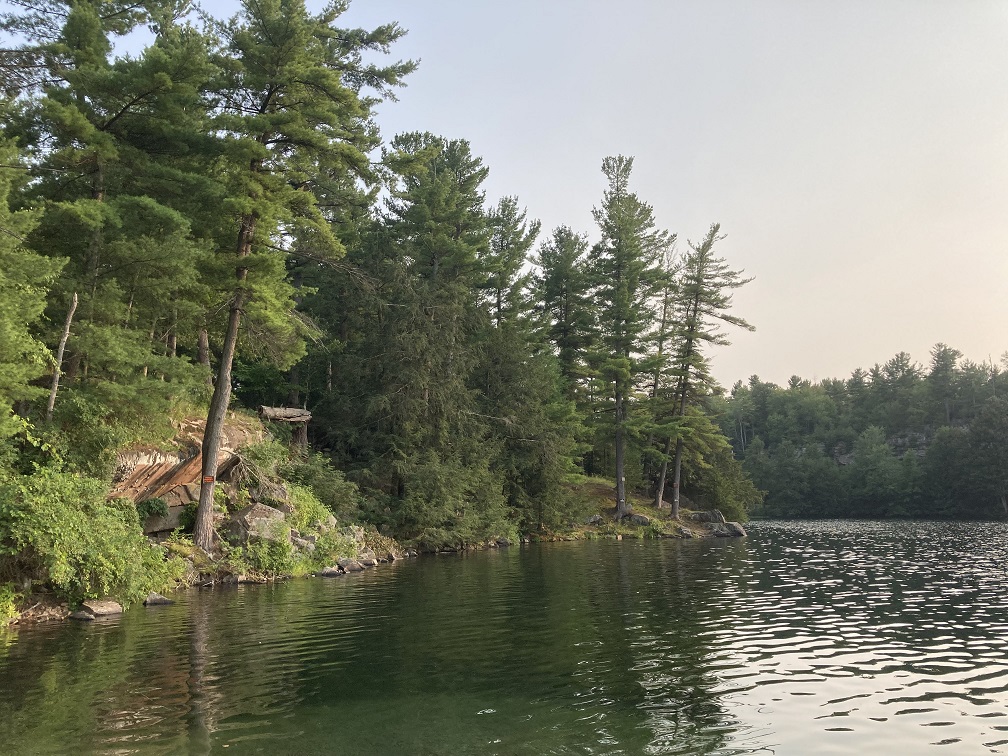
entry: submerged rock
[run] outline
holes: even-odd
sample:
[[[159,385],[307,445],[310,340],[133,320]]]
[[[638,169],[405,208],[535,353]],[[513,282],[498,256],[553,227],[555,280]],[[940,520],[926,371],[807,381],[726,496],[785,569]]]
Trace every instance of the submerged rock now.
[[[101,617],[105,617],[116,616],[122,614],[123,610],[122,606],[117,602],[109,599],[101,600],[89,600],[82,603],[80,609],[70,614],[70,618],[86,621],[91,621]]]

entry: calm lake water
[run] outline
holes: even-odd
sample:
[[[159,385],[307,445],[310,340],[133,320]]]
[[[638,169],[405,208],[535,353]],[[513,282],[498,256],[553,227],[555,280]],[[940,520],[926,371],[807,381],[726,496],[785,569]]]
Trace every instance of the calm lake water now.
[[[431,557],[379,567],[360,576],[182,593],[174,606],[130,610],[120,620],[0,632],[0,748],[4,753],[579,754],[755,754],[1008,753],[1008,526],[1001,524],[809,522],[752,524],[747,540],[611,541],[518,547],[464,556]]]

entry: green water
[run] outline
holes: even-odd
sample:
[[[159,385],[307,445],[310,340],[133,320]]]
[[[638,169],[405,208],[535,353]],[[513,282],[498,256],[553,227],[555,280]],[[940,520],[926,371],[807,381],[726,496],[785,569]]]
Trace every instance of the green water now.
[[[953,755],[1008,751],[1008,527],[993,524],[761,523],[744,540],[599,542],[518,547],[463,556],[430,557],[380,567],[359,576],[182,593],[176,606],[133,609],[116,621],[27,629],[0,635],[0,751],[6,753],[577,754],[828,754],[936,751]]]

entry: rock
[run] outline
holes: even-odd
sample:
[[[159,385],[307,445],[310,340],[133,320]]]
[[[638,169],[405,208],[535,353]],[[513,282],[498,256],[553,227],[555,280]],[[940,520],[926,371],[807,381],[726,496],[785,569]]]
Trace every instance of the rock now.
[[[632,525],[647,526],[651,524],[651,519],[645,515],[641,514],[633,513],[625,517],[624,516],[624,521]]]
[[[602,516],[598,514],[594,514],[588,518],[585,522],[586,525],[595,526],[600,525],[603,520]]]
[[[174,601],[158,593],[150,593],[143,603],[145,606],[164,605],[170,605],[174,603]]]
[[[358,572],[363,571],[364,568],[357,560],[348,558],[342,558],[337,561],[338,566],[347,572]]]
[[[511,546],[511,540],[506,538],[500,538],[495,541],[495,545],[499,547],[507,547]]]
[[[363,549],[358,552],[357,558],[362,564],[365,560],[369,561],[374,560],[376,561],[376,556],[372,549]]]
[[[389,551],[385,557],[385,561],[389,562],[393,562],[397,561],[398,557],[393,551]]]
[[[296,538],[292,537],[291,542],[294,547],[303,552],[312,553],[315,551],[316,547],[314,542],[303,538]]]
[[[746,532],[742,526],[736,522],[728,522],[720,524],[715,524],[712,530],[712,535],[716,537],[742,537],[746,536]]]
[[[694,522],[720,524],[725,524],[725,519],[721,512],[716,510],[697,511],[686,514],[685,518]]]
[[[320,577],[336,577],[344,575],[345,571],[341,568],[337,566],[332,566],[330,567],[326,567],[314,574]]]
[[[252,537],[273,541],[288,537],[286,532],[282,532],[280,525],[285,519],[285,514],[277,509],[259,503],[255,503],[244,508],[233,514],[225,524],[225,530],[230,541],[238,543],[245,543]]]
[[[358,560],[359,564],[364,567],[375,567],[379,563],[377,559],[373,557],[365,557]]]
[[[104,599],[100,600],[90,600],[82,602],[81,607],[70,615],[71,618],[86,621],[90,621],[100,617],[107,617],[116,616],[122,614],[123,610],[122,606],[118,603],[109,599]]]

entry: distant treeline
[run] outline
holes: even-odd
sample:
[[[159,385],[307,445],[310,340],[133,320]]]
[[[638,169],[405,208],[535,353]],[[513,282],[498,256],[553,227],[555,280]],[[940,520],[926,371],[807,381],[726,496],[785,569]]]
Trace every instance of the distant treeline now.
[[[752,377],[747,384],[737,383],[727,398],[721,424],[756,485],[767,492],[765,502],[753,514],[770,517],[857,517],[1002,518],[1008,515],[1008,375],[1003,365],[966,361],[960,351],[940,343],[933,348],[929,365],[916,364],[903,352],[867,371],[857,369],[847,380],[833,379],[814,383],[794,376],[785,388]]]

